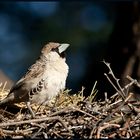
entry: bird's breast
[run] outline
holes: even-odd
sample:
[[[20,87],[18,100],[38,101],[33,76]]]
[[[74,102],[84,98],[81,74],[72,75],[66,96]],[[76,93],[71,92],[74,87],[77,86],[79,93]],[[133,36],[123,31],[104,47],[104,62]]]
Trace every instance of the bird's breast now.
[[[65,63],[64,65],[57,65],[53,66],[51,65],[47,65],[47,66],[42,76],[43,77],[39,77],[42,79],[46,79],[44,81],[44,87],[41,92],[37,93],[39,94],[34,96],[32,101],[40,104],[41,103],[51,99],[56,96],[57,96],[59,92],[65,88],[66,80],[68,73],[68,67]],[[35,84],[34,86],[36,86]]]

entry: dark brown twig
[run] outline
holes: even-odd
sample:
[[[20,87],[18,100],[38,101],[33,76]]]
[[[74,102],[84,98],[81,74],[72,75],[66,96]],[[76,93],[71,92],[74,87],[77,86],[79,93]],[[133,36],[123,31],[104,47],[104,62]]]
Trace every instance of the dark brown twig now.
[[[120,128],[120,125],[116,124],[107,124],[109,123],[106,124],[105,122],[104,126],[98,128],[97,133],[97,134],[96,138],[99,139],[101,134],[101,130],[102,131],[107,128],[110,127],[115,127]]]

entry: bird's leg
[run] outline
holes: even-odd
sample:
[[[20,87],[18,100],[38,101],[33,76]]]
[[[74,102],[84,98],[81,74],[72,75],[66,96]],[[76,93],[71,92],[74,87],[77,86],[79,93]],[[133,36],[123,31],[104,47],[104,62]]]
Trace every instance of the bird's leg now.
[[[32,118],[35,118],[35,115],[30,105],[30,102],[26,102],[26,105],[30,112],[32,116]]]

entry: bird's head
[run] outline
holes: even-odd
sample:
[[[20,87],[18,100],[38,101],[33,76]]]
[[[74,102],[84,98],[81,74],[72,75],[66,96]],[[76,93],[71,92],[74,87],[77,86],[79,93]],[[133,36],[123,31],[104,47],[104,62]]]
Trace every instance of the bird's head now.
[[[65,52],[66,50],[69,46],[69,44],[63,43],[63,44],[51,42],[50,42],[44,46],[41,52],[48,60],[56,61],[61,58],[64,59],[65,59]]]

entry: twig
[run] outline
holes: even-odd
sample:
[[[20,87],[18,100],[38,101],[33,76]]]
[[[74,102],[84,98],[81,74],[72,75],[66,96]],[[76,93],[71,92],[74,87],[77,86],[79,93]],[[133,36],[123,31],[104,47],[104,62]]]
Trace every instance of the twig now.
[[[132,119],[128,118],[124,125],[124,127],[119,130],[123,130],[122,135],[125,136],[127,132],[127,128],[130,130],[130,129],[129,125],[131,120]],[[130,135],[132,136],[132,132],[130,131]]]
[[[128,89],[130,87],[135,83],[135,82],[136,81],[131,79],[131,82],[128,84],[122,89],[123,91]],[[111,98],[113,98],[118,95],[118,92],[115,93],[115,94],[110,97]]]
[[[133,95],[133,93],[131,91],[128,96],[125,100],[125,104]]]
[[[34,123],[43,121],[54,120],[59,119],[55,117],[44,117],[39,119],[34,119],[22,121],[14,122],[0,123],[0,127],[8,126],[17,125],[26,124],[30,123]]]
[[[107,121],[109,121],[112,115],[123,107],[126,102],[131,98],[133,94],[129,93],[129,95],[121,105],[115,109],[116,110],[111,113],[103,120],[102,121],[99,125],[100,126]]]
[[[21,136],[14,136],[11,138],[16,139],[21,139],[25,137]]]
[[[113,123],[117,124],[123,121],[123,120],[122,116],[117,116],[119,117],[116,117],[107,123]]]
[[[109,74],[113,77],[116,82],[118,86],[119,90],[117,88],[110,79],[107,74],[104,74],[107,78],[109,81],[120,95],[121,95],[122,98],[125,99],[125,94],[122,89],[122,88],[119,83],[119,79],[116,78],[110,66],[110,63],[105,62],[105,60],[103,60],[103,62],[109,69]]]
[[[36,126],[44,129],[46,128],[42,125],[35,123],[31,123],[32,126]]]
[[[114,102],[108,106],[110,107],[122,102],[122,99],[117,100],[116,102]]]
[[[60,110],[49,115],[49,117],[55,116],[60,114],[64,112],[66,113],[73,108],[69,107],[66,107],[66,108]]]
[[[31,131],[37,129],[37,127],[33,127],[28,129],[22,130],[16,130],[16,132],[11,130],[7,130],[1,129],[3,133],[12,134],[14,135],[19,134],[17,135],[22,134],[28,133],[27,134],[31,133]]]
[[[66,129],[67,130],[70,132],[71,132],[67,127],[63,120],[58,116],[54,117],[45,117],[38,119],[34,119],[28,120],[17,122],[12,122],[4,123],[0,123],[0,127],[8,126],[17,125],[25,124],[32,123],[40,122],[44,121],[48,121],[57,120],[61,122],[61,123]]]
[[[108,66],[109,70],[109,74],[112,75],[112,76],[116,82],[123,96],[123,99],[125,97],[125,93],[123,92],[122,88],[119,83],[119,80],[121,79],[116,78],[116,77],[113,72],[110,66],[110,64],[104,61],[104,63]]]
[[[108,103],[109,99],[107,97],[107,92],[104,93],[105,97],[105,102]]]
[[[123,99],[124,100],[125,99],[124,96],[117,88],[114,84],[106,73],[104,73],[104,74],[108,80],[117,92],[119,95],[120,93],[120,95]]]
[[[31,138],[32,139],[36,137],[41,131],[43,128],[39,128],[39,130],[35,133],[34,134]]]
[[[117,92],[120,93],[120,92],[114,84],[106,73],[104,73],[104,74],[108,80]],[[122,95],[121,94],[121,96],[122,96]]]
[[[57,133],[58,132],[53,131],[54,134],[59,138],[64,138],[62,136]]]
[[[61,122],[61,123],[67,131],[69,131],[70,134],[71,132],[71,130],[67,128],[69,127],[66,126],[66,124],[59,116],[58,118],[59,122]]]
[[[79,96],[80,94],[83,98],[83,95],[85,88],[86,87],[82,86],[82,90],[79,92]]]
[[[81,126],[72,126],[67,128],[72,129],[77,129],[81,128],[82,130],[83,126],[84,125],[79,125]]]
[[[70,136],[74,136],[74,135],[69,133],[63,132],[62,131],[61,135]]]
[[[107,124],[109,123],[105,124],[104,126],[98,128],[97,133],[97,134],[96,138],[99,139],[101,134],[101,131],[109,127],[115,127],[119,128],[121,126],[117,124]]]
[[[98,120],[98,118],[84,111],[77,108],[73,107],[73,109],[87,115],[97,120]]]
[[[73,109],[80,112],[85,114],[97,120],[99,119],[94,116],[84,111],[74,107],[68,107],[66,108],[65,108],[52,114],[50,114],[50,116],[54,116],[60,114],[69,110],[69,111],[73,111]]]
[[[48,139],[48,137],[47,133],[43,132],[42,134],[43,134],[45,139]]]
[[[108,138],[113,138],[118,134],[114,133],[110,135],[109,134]]]
[[[111,99],[117,96],[118,96],[118,92],[117,92],[110,97]]]
[[[126,78],[132,82],[138,87],[140,88],[140,85],[136,79],[134,79],[127,75]]]

